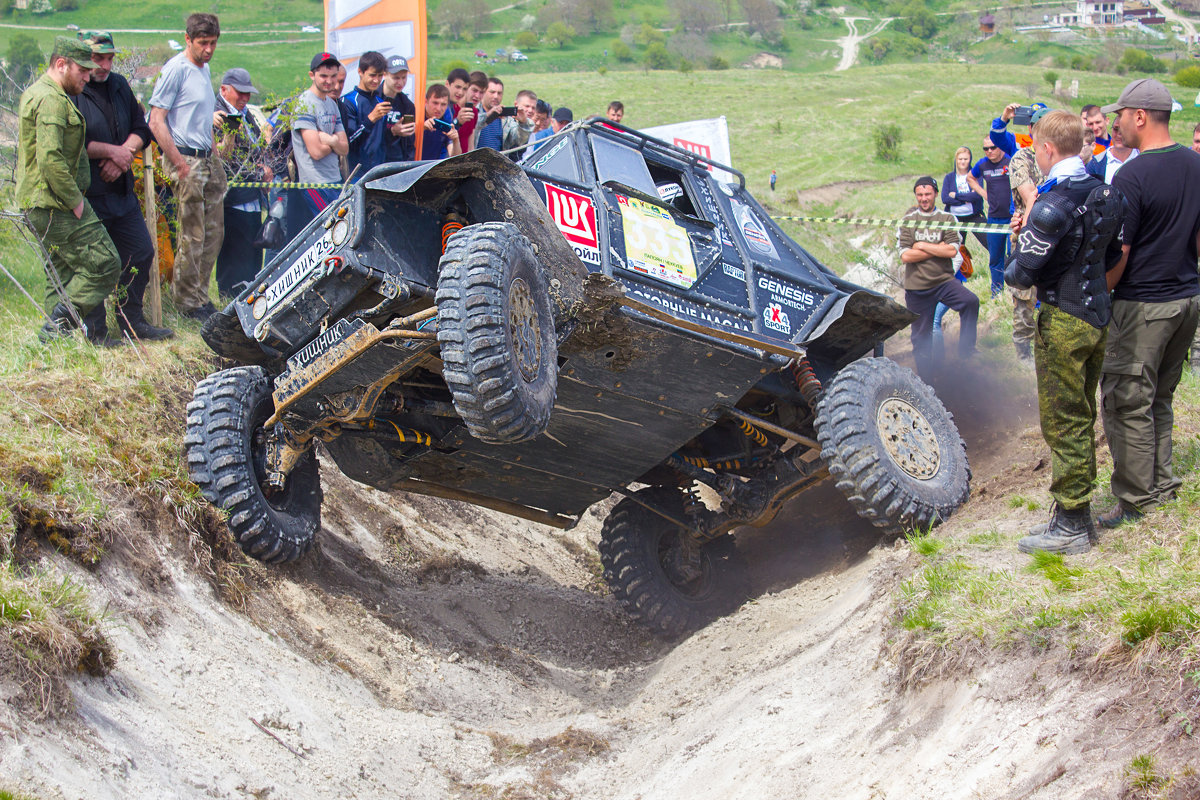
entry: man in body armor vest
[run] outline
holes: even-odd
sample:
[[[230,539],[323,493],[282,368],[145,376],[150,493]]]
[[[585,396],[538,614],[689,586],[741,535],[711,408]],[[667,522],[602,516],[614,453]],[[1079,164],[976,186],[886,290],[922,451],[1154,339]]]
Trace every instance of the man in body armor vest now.
[[[1038,550],[1068,554],[1087,551],[1097,537],[1089,507],[1096,474],[1094,430],[1097,414],[1097,394],[1111,309],[1105,273],[1121,259],[1119,236],[1124,209],[1118,192],[1087,173],[1079,156],[1085,131],[1078,115],[1055,110],[1045,115],[1034,127],[1032,148],[1046,180],[1038,188],[1038,197],[1020,229],[1016,247],[1005,274],[1009,285],[1034,286],[1042,306],[1036,320],[1034,358],[1037,377],[1041,428],[1052,455],[1051,495],[1054,501],[1048,524],[1035,527],[1017,546],[1023,553]]]

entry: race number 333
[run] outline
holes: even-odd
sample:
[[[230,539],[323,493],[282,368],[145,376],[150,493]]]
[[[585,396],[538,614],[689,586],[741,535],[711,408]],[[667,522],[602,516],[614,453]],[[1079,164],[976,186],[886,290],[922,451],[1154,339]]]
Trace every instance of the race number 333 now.
[[[697,279],[696,266],[686,231],[672,219],[671,215],[659,206],[630,197],[618,196],[625,240],[627,263],[632,270],[683,288],[690,288]]]

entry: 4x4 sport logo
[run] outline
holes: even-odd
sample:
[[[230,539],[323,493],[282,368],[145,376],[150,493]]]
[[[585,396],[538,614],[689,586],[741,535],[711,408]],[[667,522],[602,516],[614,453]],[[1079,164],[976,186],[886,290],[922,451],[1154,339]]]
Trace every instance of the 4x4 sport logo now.
[[[772,302],[764,310],[763,314],[764,322],[767,328],[778,331],[785,334],[790,335],[792,330],[790,321],[788,315],[782,308],[780,304]]]
[[[553,219],[582,262],[598,266],[601,262],[598,244],[595,209],[589,197],[546,183],[545,186],[547,207]]]

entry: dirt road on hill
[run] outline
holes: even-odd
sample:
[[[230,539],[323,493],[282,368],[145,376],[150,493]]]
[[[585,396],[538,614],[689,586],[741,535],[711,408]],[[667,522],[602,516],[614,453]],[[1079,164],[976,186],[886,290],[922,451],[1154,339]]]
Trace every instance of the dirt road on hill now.
[[[853,66],[857,59],[861,42],[875,35],[881,31],[891,22],[893,18],[885,18],[881,20],[867,33],[859,34],[856,22],[869,22],[868,18],[844,16],[842,18],[849,30],[848,35],[837,40],[837,44],[842,50],[842,56],[835,71],[844,71]]]

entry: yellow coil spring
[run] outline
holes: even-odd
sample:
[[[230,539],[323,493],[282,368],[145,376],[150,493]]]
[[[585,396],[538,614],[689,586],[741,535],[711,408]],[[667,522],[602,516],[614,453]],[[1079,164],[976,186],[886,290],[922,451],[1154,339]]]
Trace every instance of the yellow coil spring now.
[[[401,442],[406,443],[410,442],[420,444],[427,447],[432,446],[432,439],[429,434],[410,429],[401,429],[393,420],[385,420],[394,428]],[[375,429],[375,420],[370,420],[367,424],[368,429]]]
[[[443,225],[442,232],[442,238],[441,245],[443,254],[445,252],[448,240],[452,235],[460,230],[464,227],[462,223],[457,221],[448,221]]]
[[[741,419],[734,419],[737,425],[745,435],[753,439],[761,446],[768,446],[768,439],[762,432],[751,424]]]
[[[681,456],[682,460],[690,465],[702,468],[709,468],[723,470],[740,469],[744,463],[739,460],[729,460],[725,461],[711,462],[704,458],[685,456]]]

